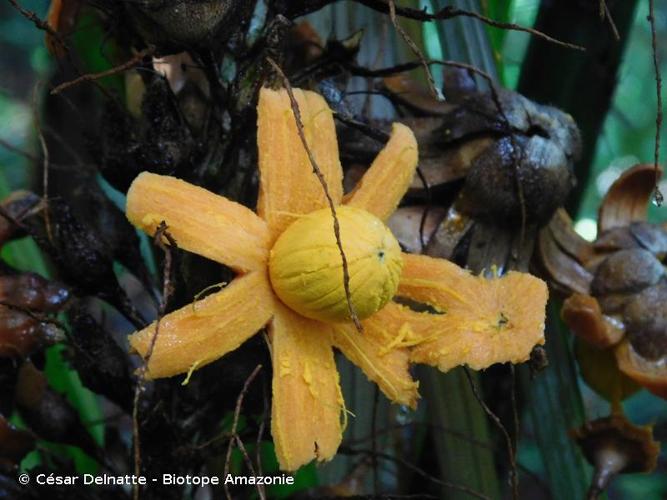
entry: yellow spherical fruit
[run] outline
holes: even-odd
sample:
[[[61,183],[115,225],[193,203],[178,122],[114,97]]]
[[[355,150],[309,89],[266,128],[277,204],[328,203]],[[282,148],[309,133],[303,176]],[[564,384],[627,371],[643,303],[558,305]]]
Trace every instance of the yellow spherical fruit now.
[[[269,274],[274,291],[285,304],[298,313],[309,318],[326,321],[342,321],[350,319],[343,279],[343,266],[334,231],[334,221],[330,209],[326,208],[304,215],[287,228],[275,243],[271,251],[269,266]],[[340,228],[340,237],[347,261],[350,280],[349,284],[351,300],[356,315],[361,319],[368,317],[382,308],[394,295],[397,289],[402,266],[401,250],[397,241],[385,224],[372,214],[356,208],[341,206],[335,209]]]

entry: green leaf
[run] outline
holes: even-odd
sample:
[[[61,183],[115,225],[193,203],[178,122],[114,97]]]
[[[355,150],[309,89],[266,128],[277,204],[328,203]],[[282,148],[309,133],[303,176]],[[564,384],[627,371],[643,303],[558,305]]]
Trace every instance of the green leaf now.
[[[499,481],[496,471],[492,449],[488,447],[480,446],[478,442],[487,443],[491,442],[487,418],[471,390],[462,367],[443,375],[432,368],[424,368],[422,380],[429,422],[433,427],[433,443],[442,479],[454,484],[467,487],[490,498],[501,498]],[[442,488],[441,498],[451,500],[467,500],[473,497],[467,493],[451,488]],[[472,372],[473,379],[477,384],[477,375]],[[443,428],[448,431],[437,430]]]
[[[568,435],[569,430],[582,424],[585,418],[578,382],[574,358],[569,343],[569,334],[559,318],[560,304],[551,301],[548,307],[547,322],[547,341],[545,346],[550,365],[532,381],[527,366],[520,367],[521,388],[528,398],[527,408],[542,459],[553,498],[580,498],[582,493],[587,490],[591,470],[574,442]]]

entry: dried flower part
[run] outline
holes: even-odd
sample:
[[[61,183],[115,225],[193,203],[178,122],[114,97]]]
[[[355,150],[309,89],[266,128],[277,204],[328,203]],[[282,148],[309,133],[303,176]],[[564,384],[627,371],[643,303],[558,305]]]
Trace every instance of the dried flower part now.
[[[593,244],[596,252],[603,253],[608,253],[623,249],[634,249],[639,247],[638,243],[632,235],[629,226],[623,227],[616,227],[608,230],[601,234],[599,234]]]
[[[266,223],[248,208],[196,186],[172,177],[153,174],[145,172],[137,177],[128,192],[126,213],[130,222],[150,235],[154,235],[162,220],[166,223],[167,229],[180,248],[197,253],[212,260],[241,271],[262,269],[267,262],[270,235]]]
[[[474,229],[475,223],[472,218],[461,213],[457,210],[455,206],[451,206],[435,231],[428,244],[424,253],[430,255],[434,255],[451,260],[454,260],[456,252],[460,242]]]
[[[580,446],[585,457],[595,468],[595,473],[588,494],[588,499],[594,499],[605,490],[611,481],[617,474],[624,473],[649,472],[655,469],[660,449],[660,444],[652,439],[652,426],[641,427],[633,425],[625,416],[616,414],[608,417],[589,422],[580,428],[572,431],[572,436]]]
[[[387,225],[400,244],[403,249],[410,253],[421,253],[425,244],[429,242],[445,215],[445,209],[437,206],[431,207],[423,205],[413,206],[401,207],[394,212],[387,222]]]
[[[599,235],[594,244],[596,252],[608,252],[626,249],[642,248],[654,254],[657,258],[662,259],[667,253],[667,231],[662,227],[642,221],[636,221],[627,226],[612,228]]]
[[[645,222],[647,206],[654,190],[655,174],[653,165],[636,165],[622,174],[609,190],[600,208],[598,237],[592,246],[576,235],[566,214],[556,213],[548,227],[541,231],[539,243],[539,261],[551,280],[568,294],[576,292],[565,301],[562,313],[564,320],[577,336],[589,343],[578,342],[578,356],[584,378],[600,395],[617,401],[634,392],[634,383],[638,383],[659,394],[664,376],[660,367],[667,353],[667,287],[665,283],[665,268],[661,261],[667,251],[667,233],[663,227]]]
[[[424,179],[417,177],[413,179],[410,189],[411,193],[425,194],[424,180],[432,188],[450,183],[464,178],[469,170],[472,163],[492,145],[494,139],[485,136],[477,138],[472,138],[452,148],[442,148],[440,137],[436,130],[436,124],[431,124],[431,120],[423,119],[404,120],[414,131],[419,145],[420,159],[419,167]]]
[[[588,386],[605,399],[615,404],[636,393],[641,388],[634,380],[623,373],[618,368],[614,349],[598,349],[580,338],[575,338],[575,353],[580,369],[581,375]]]
[[[23,358],[38,350],[64,339],[61,330],[53,324],[36,318],[21,311],[2,306],[0,306],[0,357]]]
[[[626,303],[623,314],[623,319],[626,326],[630,342],[637,353],[649,360],[656,360],[667,357],[667,282],[663,280],[660,284],[646,288],[639,293],[631,296]]]
[[[637,292],[660,281],[665,274],[665,270],[661,262],[649,251],[642,249],[628,249],[615,252],[609,256],[598,266],[591,284],[591,290],[594,295],[598,296],[616,293],[630,293]]]
[[[637,165],[625,171],[612,185],[607,192],[600,207],[598,217],[598,233],[601,234],[613,228],[627,226],[632,222],[645,220],[647,207],[652,196],[656,180],[656,172],[653,164]],[[659,174],[663,173],[660,168]]]
[[[444,371],[465,363],[474,369],[482,369],[499,362],[519,363],[528,360],[533,347],[544,343],[545,308],[548,295],[546,283],[528,274],[511,272],[500,278],[488,279],[472,275],[450,262],[425,256],[404,254],[404,269],[399,286],[398,294],[428,305],[443,313],[439,315],[419,314],[428,318],[431,323],[427,328],[415,332],[421,339],[411,352],[411,360],[437,366]]]
[[[599,302],[593,297],[589,295],[575,293],[566,299],[561,310],[561,316],[569,328],[578,336],[593,346],[599,349],[606,349],[620,342],[625,333],[624,326],[620,321],[612,319],[602,313]]]
[[[50,313],[61,310],[70,297],[70,291],[61,284],[50,281],[34,273],[20,273],[22,274],[0,276],[0,302],[19,308]]]
[[[639,245],[652,253],[662,260],[667,256],[667,228],[640,221],[631,223],[629,227],[630,232]]]
[[[273,313],[274,297],[265,271],[258,271],[237,278],[226,288],[173,312],[161,319],[158,327],[155,321],[146,328],[131,335],[129,339],[131,347],[143,357],[151,353],[146,375],[150,378],[166,377],[184,373],[193,368],[199,368],[234,350],[264,326],[270,319]],[[154,337],[154,346],[151,352]]]
[[[258,108],[257,136],[259,155],[260,185],[257,213],[268,223],[273,240],[299,216],[328,206],[326,198],[298,134],[288,94],[285,90],[274,91],[263,87],[260,92]],[[307,143],[323,175],[333,202],[338,205],[342,198],[342,174],[332,112],[322,97],[315,93],[294,89],[294,95],[297,101]]]
[[[637,353],[629,341],[625,341],[616,348],[615,353],[616,358],[620,371],[639,384],[647,389],[652,393],[664,399],[667,399],[667,363],[664,357],[654,361],[648,360]]]
[[[576,258],[563,249],[557,238],[557,234],[551,230],[551,224],[541,230],[538,237],[537,247],[538,263],[548,278],[550,283],[566,296],[573,292],[584,294],[590,294],[590,286],[593,276]]]
[[[418,163],[418,149],[415,137],[411,130],[403,124],[394,123],[389,141],[378,155],[352,192],[347,194],[344,199],[346,205],[366,210],[385,222],[395,210],[411,183]]]
[[[515,138],[516,148],[509,138],[502,138],[476,159],[467,175],[462,195],[462,210],[476,216],[513,223],[520,220],[522,211],[522,200],[517,196],[516,176],[519,176],[523,192],[523,203],[530,222],[535,222],[541,225],[547,222],[558,206],[562,205],[573,185],[572,173],[569,169],[569,162],[561,150],[544,138],[537,136],[528,139],[521,137]],[[521,152],[513,152],[520,148]]]
[[[120,285],[113,268],[113,257],[106,240],[89,224],[77,215],[70,201],[63,198],[51,198],[49,202],[48,219],[45,212],[38,213],[24,219],[24,227],[40,248],[52,258],[64,280],[80,295],[94,295],[106,301],[120,311],[136,325],[143,324],[143,320],[134,308],[125,291]]]
[[[273,290],[284,303],[303,316],[323,321],[345,321],[351,319],[344,282],[342,259],[334,231],[334,221],[330,208],[324,208],[305,215],[288,227],[278,238],[271,251],[269,265],[269,273]],[[359,319],[367,318],[381,309],[395,295],[402,266],[401,250],[399,244],[383,222],[368,212],[347,206],[341,206],[336,211],[342,245],[345,253],[349,278],[350,302],[355,313]]]
[[[404,73],[396,73],[398,74],[383,78],[382,83],[383,90],[387,92],[395,102],[412,110],[411,114],[424,115],[442,115],[451,112],[456,107],[448,101],[436,99],[428,88]]]
[[[572,219],[564,208],[559,208],[554,214],[544,231],[551,235],[553,239],[561,250],[569,256],[581,263],[587,263],[592,257],[594,252],[593,245],[582,237],[575,231]]]
[[[382,391],[391,401],[416,409],[419,383],[414,381],[409,372],[409,352],[403,347],[411,347],[417,340],[406,317],[407,308],[391,302],[378,313],[363,321],[364,333],[359,333],[353,325],[340,323],[333,325],[334,337],[334,344],[348,359],[361,368],[368,378],[379,386]]]
[[[579,156],[580,144],[579,133],[571,117],[552,107],[537,105],[519,94],[508,91],[499,91],[499,97],[504,113],[504,118],[499,114],[496,102],[490,93],[482,95],[474,94],[463,100],[458,108],[444,117],[442,122],[443,142],[460,142],[486,134],[492,134],[499,138],[474,160],[466,177],[460,208],[467,213],[479,217],[488,217],[494,220],[505,219],[509,222],[521,220],[522,201],[530,222],[545,223],[562,202],[574,183],[570,163]],[[523,195],[521,201],[517,194],[517,179],[521,185]],[[512,131],[512,138],[507,132],[508,121]]]
[[[35,448],[35,436],[31,433],[24,430],[18,429],[13,425],[2,415],[0,415],[0,469],[7,471],[11,471],[17,467],[25,455]]]
[[[287,49],[284,54],[286,60],[284,67],[287,74],[291,74],[293,69],[295,71],[303,68],[304,66],[312,63],[322,56],[325,42],[321,38],[312,24],[305,20],[299,22],[289,31],[287,45]]]
[[[269,330],[272,342],[273,377],[272,432],[277,456],[283,470],[292,471],[313,460],[326,461],[334,456],[342,438],[342,419],[345,418],[342,393],[340,389],[338,372],[333,358],[331,330],[321,323],[302,317],[287,308],[278,306]]]
[[[85,307],[79,306],[69,314],[70,330],[66,354],[66,358],[70,365],[75,368],[83,384],[96,393],[104,396],[123,409],[128,413],[132,413],[134,392],[134,381],[131,375],[130,362],[125,349],[121,348],[109,331],[104,328],[90,315],[86,311]]]

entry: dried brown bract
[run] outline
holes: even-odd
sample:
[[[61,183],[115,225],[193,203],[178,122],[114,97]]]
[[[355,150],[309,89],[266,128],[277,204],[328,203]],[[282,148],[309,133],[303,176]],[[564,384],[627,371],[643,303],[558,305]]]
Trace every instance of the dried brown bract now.
[[[575,233],[568,216],[560,210],[540,233],[538,263],[552,282],[567,298],[563,304],[562,317],[573,332],[595,349],[614,351],[617,362],[604,369],[620,369],[621,373],[660,396],[667,397],[667,371],[664,367],[667,356],[667,278],[664,261],[667,250],[667,231],[664,227],[646,222],[646,210],[652,194],[655,180],[653,165],[636,165],[625,172],[610,188],[600,208],[598,224],[599,234],[594,243],[588,243]],[[622,382],[623,376],[607,376],[609,387],[604,387],[594,369],[585,368],[582,372],[589,383],[599,392],[612,399],[631,393],[611,386]],[[594,365],[601,369],[600,360],[603,356],[589,352],[579,358],[581,363]]]
[[[603,418],[588,422],[580,428],[572,431],[572,436],[580,446],[585,457],[595,468],[594,476],[587,496],[589,500],[595,499],[604,492],[616,475],[623,473],[651,472],[655,468],[660,449],[660,444],[652,439],[652,427],[643,427],[635,426],[622,415],[617,414],[609,417]]]
[[[578,130],[571,117],[553,107],[536,104],[517,93],[495,87],[486,92],[477,91],[467,70],[449,70],[445,72],[447,102],[436,101],[425,89],[402,73],[384,78],[380,90],[391,99],[399,111],[413,116],[404,120],[414,129],[420,148],[420,178],[413,181],[410,193],[414,198],[438,198],[439,204],[449,207],[433,235],[426,234],[427,252],[465,262],[471,269],[479,271],[493,264],[502,272],[506,268],[527,268],[532,252],[537,229],[547,222],[557,208],[563,204],[574,183],[572,164],[579,157],[581,142]]]

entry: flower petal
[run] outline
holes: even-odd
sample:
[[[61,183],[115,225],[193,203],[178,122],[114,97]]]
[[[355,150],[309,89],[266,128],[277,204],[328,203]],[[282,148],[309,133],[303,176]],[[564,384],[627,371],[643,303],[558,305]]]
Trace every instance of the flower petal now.
[[[458,365],[466,364],[475,369],[483,369],[495,363],[509,362],[518,363],[528,360],[533,346],[544,343],[544,330],[545,312],[548,290],[544,282],[528,274],[511,272],[501,278],[489,279],[471,275],[451,262],[426,256],[404,254],[404,267],[398,294],[434,307],[444,314],[431,314],[431,327],[417,334],[424,335],[421,343],[413,348],[411,355],[413,361],[434,365],[444,372]]]
[[[166,315],[160,322],[158,334],[148,365],[147,377],[152,378],[166,377],[186,372],[191,369],[201,367],[236,349],[270,320],[275,306],[274,297],[267,278],[264,272],[253,272],[235,279],[223,290]],[[155,322],[146,328],[130,336],[129,341],[132,348],[145,357],[149,350],[156,328]]]
[[[154,234],[161,221],[165,221],[171,234],[179,247],[242,271],[264,269],[268,257],[269,241],[269,232],[266,223],[248,208],[206,190],[170,176],[164,176],[143,172],[133,182],[128,192],[126,214],[131,223],[149,234]]]
[[[371,212],[379,218],[386,221],[395,210],[411,183],[418,163],[418,146],[413,132],[405,125],[394,122],[390,139],[380,152],[353,191],[345,196],[344,203]]]
[[[363,333],[358,332],[352,324],[340,323],[334,325],[334,345],[341,350],[348,359],[361,368],[370,380],[376,383],[387,397],[394,402],[416,408],[419,383],[413,380],[409,370],[409,351],[406,347],[414,338],[408,319],[403,314],[405,308],[395,303],[389,303],[380,311],[362,322],[364,329]]]
[[[279,306],[270,327],[272,341],[273,377],[272,429],[277,457],[282,470],[293,471],[315,459],[322,461],[330,460],[335,454],[342,439],[341,413],[344,405],[339,383],[339,375],[334,361],[330,328],[325,324],[302,317],[283,306]]]
[[[275,239],[298,215],[327,207],[327,201],[322,187],[314,171],[297,131],[295,119],[288,94],[284,89],[276,91],[264,87],[260,92],[258,108],[258,138],[260,181],[260,189],[258,203],[258,212],[268,223]],[[323,175],[334,203],[339,204],[342,197],[342,168],[340,164],[338,147],[333,116],[324,99],[316,93],[294,88],[294,95],[298,103],[307,143]]]

